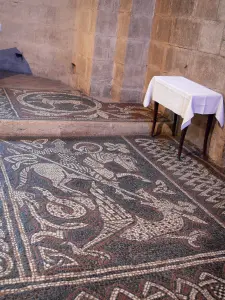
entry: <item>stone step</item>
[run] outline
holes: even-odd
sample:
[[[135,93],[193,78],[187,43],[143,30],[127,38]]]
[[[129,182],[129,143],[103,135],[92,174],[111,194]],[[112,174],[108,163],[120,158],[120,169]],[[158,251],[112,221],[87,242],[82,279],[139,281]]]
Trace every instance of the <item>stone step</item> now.
[[[110,103],[102,102],[87,96],[78,91],[72,90],[68,91],[64,90],[63,91],[35,90],[12,88],[0,88],[0,138],[47,137],[62,137],[91,136],[140,135],[144,135],[149,134],[152,126],[153,113],[151,109],[146,109],[140,104]],[[161,133],[168,133],[170,122],[159,114],[156,130]]]
[[[43,137],[47,138],[58,137],[65,137],[66,138],[82,136],[113,136],[124,135],[128,136],[135,135],[149,135],[151,131],[152,127],[152,122],[121,122],[117,121],[113,122],[77,121],[66,121],[58,120],[54,121],[42,120],[0,120],[0,138],[36,138]],[[171,134],[170,126],[169,122],[162,123],[157,121],[155,133]]]
[[[0,138],[47,137],[59,137],[92,136],[136,135],[139,134],[145,135],[150,133],[152,126],[152,121],[153,117],[152,110],[143,108],[141,104],[126,104],[114,102],[110,103],[104,99],[94,99],[87,96],[58,81],[28,75],[20,74],[4,71],[0,71]],[[163,117],[159,115],[158,121],[156,125],[156,132],[170,133],[170,123]],[[80,106],[77,105],[80,100]],[[59,100],[57,105],[57,99]]]

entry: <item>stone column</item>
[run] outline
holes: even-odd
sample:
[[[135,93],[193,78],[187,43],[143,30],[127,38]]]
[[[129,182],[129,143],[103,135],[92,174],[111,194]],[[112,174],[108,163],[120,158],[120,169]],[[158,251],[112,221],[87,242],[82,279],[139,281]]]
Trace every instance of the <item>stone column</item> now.
[[[97,19],[95,35],[95,40],[92,69],[91,80],[90,92],[92,96],[105,97],[111,97],[111,89],[113,74],[113,67],[115,50],[117,31],[118,17],[118,13],[120,2],[120,0],[99,0],[98,4]]]
[[[92,70],[93,64],[93,57],[95,41],[95,36],[98,2],[98,0],[86,1],[80,0],[76,0],[75,21],[74,43],[73,50],[73,57],[72,62],[74,65],[72,72],[73,72],[71,85],[78,89],[83,91],[88,94],[90,93],[91,77]]]
[[[131,1],[121,1],[119,18],[119,22],[114,67],[114,74],[112,88],[112,96],[114,100],[122,102],[141,102],[143,97],[143,89],[147,65],[148,55],[152,24],[154,12],[155,0],[135,0]]]

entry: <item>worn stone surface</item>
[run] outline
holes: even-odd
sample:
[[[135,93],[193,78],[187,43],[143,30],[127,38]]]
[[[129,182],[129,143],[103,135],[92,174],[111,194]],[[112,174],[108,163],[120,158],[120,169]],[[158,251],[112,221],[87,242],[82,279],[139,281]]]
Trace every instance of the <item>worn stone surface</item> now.
[[[148,48],[148,43],[146,46],[146,41],[144,41],[136,39],[129,39],[127,43],[126,55],[125,60],[126,64],[133,65],[134,65],[134,61],[136,65],[142,65],[144,60],[145,60],[145,56],[147,52]]]
[[[196,6],[195,14],[194,15],[199,18],[201,18],[205,20],[209,19],[210,20],[216,20],[217,16],[218,7],[220,2],[220,0],[207,0],[201,1],[203,0],[198,0]]]
[[[115,62],[120,62],[118,63],[124,64],[124,62],[126,55],[127,43],[127,39],[122,38],[118,38],[116,46],[115,58]]]
[[[149,49],[149,55],[148,60],[149,64],[156,66],[160,68],[161,68],[163,64],[165,49],[166,51],[165,46],[160,43],[152,42]]]
[[[72,53],[73,45],[73,37],[75,9],[75,1],[65,0],[43,2],[42,0],[38,0],[34,2],[18,0],[20,1],[1,1],[0,16],[2,27],[2,32],[0,32],[0,49],[16,48],[23,53],[24,57],[28,63],[33,74],[39,76],[60,80],[68,84],[70,80],[71,72]],[[25,21],[29,19],[29,24]]]
[[[98,4],[97,19],[96,25],[95,40],[95,47],[93,59],[92,75],[91,82],[91,88],[90,90],[92,95],[96,95],[104,97],[111,97],[111,83],[113,79],[113,75],[114,57],[116,49],[116,42],[118,25],[119,17],[118,19],[119,9],[120,5],[119,0],[114,0],[110,1],[106,0],[100,0]],[[104,39],[108,41],[108,43],[106,46]],[[101,38],[96,39],[97,36]]]
[[[132,8],[132,1],[128,0],[121,0],[120,2],[120,6],[119,11],[122,12],[131,12]]]
[[[111,50],[114,49],[115,49],[116,42],[116,38],[112,37],[104,36],[100,35],[96,35],[95,40],[94,58],[96,59],[103,60],[109,59],[113,59],[114,55],[115,55],[114,51]]]
[[[122,87],[124,72],[124,66],[123,64],[115,63],[114,65],[113,76],[114,80],[116,84],[117,85],[121,85]]]
[[[153,20],[152,39],[155,40],[165,42],[169,42],[171,34],[173,22],[174,21],[170,18],[166,18],[158,16],[155,16],[154,20]]]
[[[152,18],[154,11],[155,4],[155,0],[134,0],[132,1],[133,11],[138,15],[146,16],[150,19]]]
[[[99,0],[98,3],[98,8],[99,10],[108,11],[114,13],[112,12],[117,12],[119,3],[119,0]]]
[[[98,11],[98,14],[96,28],[96,33],[105,36],[111,37],[115,37],[116,35],[117,22],[118,16],[116,12],[113,13],[109,11],[105,11],[101,10],[102,11]]]
[[[148,16],[135,14],[135,15],[132,16],[130,25],[129,30],[129,38],[132,38],[145,39],[149,40],[151,29],[152,19]]]
[[[201,24],[198,22],[187,19],[177,19],[175,22],[174,28],[173,32],[171,36],[170,43],[179,46],[187,48],[196,49],[198,46],[199,38],[200,36]]]
[[[171,0],[157,0],[155,4],[155,12],[156,14],[169,15],[171,12]]]
[[[122,37],[127,38],[128,33],[130,24],[130,13],[119,13],[118,18],[118,22],[117,37],[120,38]]]
[[[92,68],[92,61],[94,50],[95,35],[95,31],[97,15],[97,0],[84,1],[80,1],[76,0],[75,23],[74,43],[73,50],[73,62],[75,65],[75,70],[72,80],[72,86],[83,91],[89,95],[90,89],[91,76]],[[87,68],[82,67],[79,63],[82,59]],[[99,52],[98,55],[102,55]],[[85,19],[88,17],[88,20]]]
[[[189,70],[190,66],[191,60],[193,53],[185,49],[173,47],[169,47],[171,48],[167,48],[166,54],[164,68],[163,66],[163,71],[168,72],[174,72],[174,75],[181,75],[186,76]]]
[[[141,102],[143,97],[143,93],[142,90],[138,90],[129,88],[123,88],[122,87],[120,96],[121,98],[121,102],[124,103],[139,103]]]
[[[220,55],[224,57],[225,57],[225,41],[223,41],[221,46]]]
[[[196,53],[194,58],[193,63],[190,69],[190,73],[189,74],[191,78],[192,79],[210,88],[215,89],[222,91],[224,88],[225,65],[225,59],[221,57],[218,57],[205,54],[201,53]]]
[[[130,65],[126,65],[124,69],[125,74],[129,74],[129,76],[125,76],[123,82],[123,87],[126,88],[130,88],[134,89],[138,87],[143,87],[143,79],[144,81],[143,74],[143,66],[141,65],[135,65],[137,66]]]
[[[225,21],[225,0],[220,0],[220,2],[218,12],[218,16],[220,20]]]
[[[221,43],[223,36],[224,27],[224,23],[220,22],[207,22],[202,24],[202,29],[200,35],[199,47],[197,48],[201,51],[214,54],[218,54],[220,51]]]
[[[177,16],[190,16],[192,13],[194,8],[195,0],[187,0],[189,1],[183,0],[172,0],[171,11],[172,15]]]

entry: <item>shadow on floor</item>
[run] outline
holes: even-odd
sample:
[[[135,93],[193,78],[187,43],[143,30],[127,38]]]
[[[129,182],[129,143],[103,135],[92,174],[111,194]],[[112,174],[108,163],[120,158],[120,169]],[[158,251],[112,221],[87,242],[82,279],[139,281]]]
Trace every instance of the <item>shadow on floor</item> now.
[[[27,61],[23,55],[23,53],[16,48],[9,48],[11,49],[6,49],[0,50],[0,79],[8,77],[19,74],[28,74],[32,75],[32,72],[28,62]]]

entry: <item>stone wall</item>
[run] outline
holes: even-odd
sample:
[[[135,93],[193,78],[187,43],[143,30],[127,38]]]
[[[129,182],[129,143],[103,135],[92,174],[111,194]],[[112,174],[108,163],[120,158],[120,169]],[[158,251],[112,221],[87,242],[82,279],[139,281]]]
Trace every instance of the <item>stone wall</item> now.
[[[93,58],[95,40],[96,20],[97,16],[98,0],[87,1],[80,0],[76,0],[75,19],[75,26],[73,50],[73,57],[72,61],[74,66],[71,85],[78,89],[83,91],[88,94],[90,93],[91,75],[92,74]]]
[[[0,0],[0,22],[2,25],[2,32],[0,32],[0,50],[5,49],[18,49],[23,55],[29,65],[31,70],[34,75],[60,80],[66,83],[69,83],[71,72],[72,50],[73,42],[75,7],[75,0],[38,0],[34,1],[26,0],[19,0],[15,1],[9,0]]]
[[[156,0],[155,12],[148,61],[148,65],[144,90],[146,91],[148,83],[154,75],[179,75],[184,76],[219,92],[225,96],[225,16],[225,0]],[[210,143],[209,152],[210,157],[218,164],[225,166],[224,147],[225,149],[225,128],[221,129],[216,122]],[[204,132],[207,118],[206,116],[195,116],[195,117],[188,131],[187,138],[198,147],[202,149]]]
[[[118,26],[116,50],[114,62],[114,72],[112,90],[112,96],[114,100],[124,102],[138,102],[142,101],[143,95],[143,87],[145,80],[146,65],[151,31],[154,12],[155,0],[134,0],[130,1],[126,0],[121,0],[119,14],[119,22]]]
[[[91,81],[91,95],[95,96],[106,97],[108,98],[111,97],[111,90],[113,75],[113,67],[115,51],[116,41],[118,22],[118,13],[120,2],[120,0],[98,0],[97,23],[96,22],[95,42],[93,60],[92,76]]]

